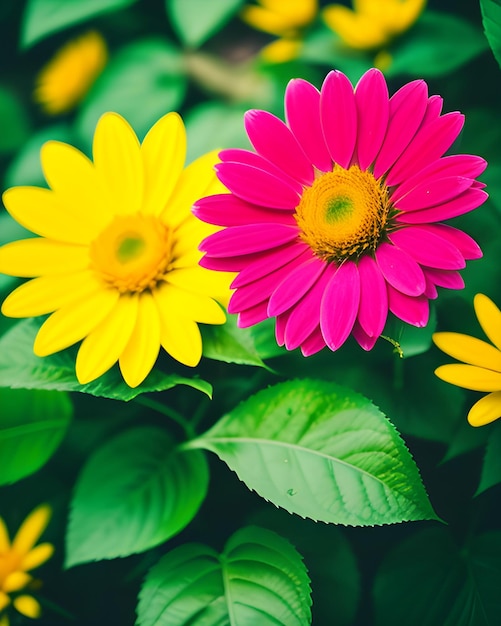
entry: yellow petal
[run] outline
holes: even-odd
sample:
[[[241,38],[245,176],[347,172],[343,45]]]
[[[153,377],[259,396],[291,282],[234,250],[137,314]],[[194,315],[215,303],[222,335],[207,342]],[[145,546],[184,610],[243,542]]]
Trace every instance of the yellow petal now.
[[[211,297],[226,306],[231,295],[231,291],[229,285],[234,275],[227,272],[219,272],[196,266],[197,267],[178,269],[172,270],[167,276],[167,282],[191,292]]]
[[[108,314],[86,337],[79,348],[76,361],[76,374],[80,383],[84,384],[96,379],[113,366],[118,360],[128,342],[136,322],[139,296],[135,295],[122,295]]]
[[[0,272],[20,277],[34,277],[46,274],[55,274],[81,271],[89,266],[89,254],[87,246],[67,244],[43,238],[33,238],[9,243],[0,248]]]
[[[148,132],[141,146],[141,152],[144,164],[145,192],[142,209],[143,213],[158,215],[165,209],[168,200],[177,183],[183,169],[186,155],[186,132],[182,121],[179,115],[173,112],[162,117]]]
[[[103,283],[97,279],[92,271],[86,270],[82,272],[59,275],[42,276],[26,282],[13,291],[6,299],[3,304],[1,310],[4,315],[11,317],[32,317],[49,313],[61,308],[69,306],[85,300],[103,289]]]
[[[126,214],[135,213],[140,210],[143,196],[143,166],[139,142],[133,130],[125,119],[116,113],[105,113],[98,122],[94,136],[93,147],[94,161],[102,195],[102,201],[108,205],[113,214]]]
[[[105,318],[115,305],[119,297],[119,292],[111,288],[103,288],[85,299],[70,304],[58,310],[47,319],[40,329],[35,340],[34,347],[35,354],[39,356],[46,356],[67,348],[82,339],[98,326],[101,320]]]
[[[339,5],[333,5],[325,8],[322,13],[323,18],[328,27],[339,35],[343,42],[351,48],[364,50],[382,46],[388,41],[388,36],[380,23],[363,14],[358,14],[343,6]]]
[[[0,519],[0,554],[7,552],[10,548],[10,540],[8,530],[6,526],[5,522],[1,516]]]
[[[176,263],[179,259],[188,254],[191,254],[196,251],[199,252],[198,247],[202,240],[221,228],[204,223],[191,215],[176,229],[172,251],[173,263]],[[195,263],[197,264],[202,255],[202,252]]]
[[[0,611],[4,610],[10,603],[10,598],[4,591],[0,590]],[[0,626],[3,626],[1,619],[0,621]],[[8,624],[8,620],[6,623]]]
[[[31,550],[28,553],[23,559],[20,566],[24,571],[29,571],[38,567],[50,559],[54,552],[54,546],[49,543],[43,543],[36,546]]]
[[[501,373],[495,372],[491,370],[471,365],[457,364],[449,364],[438,367],[435,371],[435,374],[444,381],[470,390],[488,392],[501,390]]]
[[[501,391],[495,392],[485,396],[475,403],[470,410],[467,417],[468,421],[471,425],[476,427],[485,425],[490,423],[501,417]]]
[[[282,15],[276,14],[261,7],[249,5],[243,8],[241,15],[242,19],[248,24],[254,28],[271,34],[280,35],[290,30],[292,20],[285,19]]]
[[[23,571],[15,571],[7,575],[3,583],[3,590],[8,593],[14,592],[24,588],[32,579],[30,575]]]
[[[450,356],[471,365],[482,367],[496,371],[501,373],[501,352],[491,345],[479,339],[464,334],[449,332],[440,332],[433,335],[433,341],[441,350]]]
[[[125,381],[130,387],[136,387],[147,377],[154,365],[160,349],[160,323],[158,311],[150,293],[145,291],[140,296],[136,323],[128,342],[119,359],[120,368]]]
[[[161,289],[157,290],[156,299],[157,305],[165,311],[170,311],[176,316],[181,317],[185,317],[200,323],[211,324],[224,324],[226,320],[226,316],[221,307],[210,297],[191,292],[173,285],[164,284]]]
[[[260,54],[263,59],[264,60],[269,63],[285,63],[298,57],[302,46],[302,41],[295,39],[290,39],[282,38],[272,42],[261,49]]]
[[[481,326],[484,332],[491,342],[501,351],[501,312],[491,299],[483,294],[477,294],[474,298],[474,306],[476,315]]]
[[[31,596],[23,595],[19,596],[13,600],[13,604],[17,611],[23,615],[33,619],[41,617],[41,607],[37,600],[36,600]]]
[[[168,354],[181,363],[194,368],[199,362],[202,354],[202,341],[200,332],[196,323],[190,319],[178,317],[170,311],[163,308],[162,303],[158,301],[158,289],[153,295],[159,313],[160,323],[160,334],[161,344]]]
[[[34,509],[26,518],[19,529],[12,543],[12,549],[21,555],[26,555],[32,548],[41,536],[48,524],[52,514],[52,510],[49,505],[43,504]]]

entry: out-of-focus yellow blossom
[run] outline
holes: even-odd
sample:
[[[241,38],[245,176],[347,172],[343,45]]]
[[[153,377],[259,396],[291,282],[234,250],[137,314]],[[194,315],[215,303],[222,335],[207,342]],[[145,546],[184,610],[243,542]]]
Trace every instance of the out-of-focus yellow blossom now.
[[[48,115],[55,115],[68,112],[78,104],[85,96],[106,64],[108,56],[106,43],[101,35],[97,32],[91,31],[71,41],[61,48],[38,75],[34,92],[34,98]]]
[[[451,332],[438,332],[433,335],[433,341],[443,352],[464,363],[442,365],[435,370],[435,374],[444,381],[471,390],[490,393],[479,400],[473,405],[468,414],[468,421],[473,426],[481,426],[489,423],[501,417],[501,311],[488,297],[482,294],[477,294],[474,299],[474,307],[477,318],[484,332],[491,343],[463,334]]]
[[[47,526],[51,516],[51,508],[47,505],[41,505],[32,511],[24,521],[11,543],[4,520],[0,516],[0,626],[9,626],[9,618],[5,610],[11,605],[20,613],[31,618],[38,618],[41,614],[41,607],[37,600],[31,596],[20,592],[32,583],[33,579],[28,572],[40,566],[52,556],[54,549],[53,545],[49,543],[35,545]]]
[[[242,19],[254,28],[279,37],[279,39],[264,47],[261,53],[265,60],[271,62],[283,62],[295,58],[298,54],[301,47],[301,37],[303,30],[313,22],[318,12],[318,0],[258,0],[259,5],[249,5],[243,8],[241,15]]]
[[[353,0],[353,10],[341,5],[335,4],[325,7],[322,12],[322,17],[329,28],[336,32],[344,43],[351,48],[359,50],[370,50],[384,47],[395,37],[406,31],[415,23],[425,6],[427,0]]]

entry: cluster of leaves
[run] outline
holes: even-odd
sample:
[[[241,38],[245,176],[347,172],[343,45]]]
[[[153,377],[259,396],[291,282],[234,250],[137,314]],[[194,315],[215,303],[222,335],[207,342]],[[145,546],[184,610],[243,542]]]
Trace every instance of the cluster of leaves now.
[[[238,329],[232,316],[223,327],[203,327],[204,359],[194,373],[164,356],[140,388],[129,389],[115,369],[90,384],[79,385],[74,374],[74,350],[39,359],[31,349],[40,322],[0,319],[0,512],[10,526],[40,501],[50,501],[56,511],[49,533],[59,555],[45,567],[44,624],[132,624],[140,626],[231,624],[365,625],[495,626],[500,615],[501,525],[496,509],[501,481],[501,427],[497,424],[475,431],[464,420],[471,395],[436,380],[432,370],[442,359],[430,345],[435,328],[478,334],[472,312],[471,297],[480,290],[501,304],[498,232],[501,226],[499,70],[491,53],[501,63],[501,1],[482,0],[454,13],[431,0],[428,8],[411,30],[393,43],[387,77],[395,89],[408,77],[426,77],[451,108],[460,108],[468,116],[459,151],[481,154],[491,163],[485,177],[492,198],[476,215],[457,218],[482,245],[485,258],[465,270],[466,289],[462,293],[441,294],[427,329],[416,329],[392,322],[385,331],[399,349],[382,340],[369,355],[349,343],[338,353],[323,352],[309,359],[277,347],[271,321],[246,330]],[[277,65],[263,63],[256,51],[268,38],[243,24],[237,15],[245,0],[29,0],[0,8],[0,28],[16,37],[3,43],[16,61],[0,80],[0,149],[3,185],[44,184],[38,158],[41,143],[56,138],[88,151],[97,118],[110,109],[125,115],[140,137],[167,110],[181,110],[188,129],[188,161],[215,147],[246,146],[241,114],[248,107],[264,107],[282,116],[283,85],[296,75],[319,85],[328,68],[338,67],[355,80],[374,62],[374,54],[347,51],[319,19],[307,30],[299,58]],[[49,57],[64,40],[90,27],[101,30],[111,44],[110,61],[77,110],[49,124],[30,101],[30,88],[42,57]],[[26,235],[4,211],[0,215],[0,244]],[[7,294],[16,280],[0,275],[0,294]]]

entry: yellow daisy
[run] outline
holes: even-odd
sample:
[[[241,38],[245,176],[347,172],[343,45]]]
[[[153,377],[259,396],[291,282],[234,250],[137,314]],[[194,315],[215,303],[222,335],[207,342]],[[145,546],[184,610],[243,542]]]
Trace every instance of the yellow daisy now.
[[[69,111],[82,100],[106,64],[108,56],[106,43],[99,33],[92,31],[68,43],[60,49],[38,75],[33,96],[47,114],[55,115]]]
[[[440,349],[450,356],[464,363],[442,365],[435,370],[435,374],[444,381],[466,389],[483,392],[490,392],[475,403],[468,413],[468,421],[473,426],[481,426],[489,423],[501,417],[501,312],[495,304],[486,296],[482,294],[477,294],[474,299],[474,306],[476,315],[481,327],[491,343],[464,334],[449,332],[441,332],[433,334],[433,341]]]
[[[39,356],[50,355],[81,341],[76,361],[76,373],[80,384],[96,379],[118,362],[125,381],[131,387],[138,386],[152,369],[161,346],[175,359],[188,366],[197,366],[202,354],[202,341],[197,323],[220,324],[225,323],[225,313],[216,301],[227,304],[231,274],[208,270],[199,266],[198,242],[219,228],[200,222],[191,212],[193,202],[204,195],[226,191],[215,175],[216,151],[201,157],[183,170],[186,150],[185,128],[178,113],[168,113],[152,127],[141,145],[129,124],[116,113],[105,113],[98,122],[93,141],[93,162],[72,146],[54,141],[47,142],[40,151],[43,170],[50,189],[23,187],[10,188],[2,195],[6,208],[17,221],[41,237],[9,243],[0,249],[0,272],[15,276],[33,278],[13,291],[3,303],[2,312],[9,317],[30,317],[52,313],[40,328],[34,343],[34,352]]]
[[[367,50],[384,47],[395,37],[406,31],[415,23],[425,6],[427,0],[353,0],[353,10],[341,5],[335,4],[325,7],[322,13],[322,17],[329,28],[338,34],[342,41],[352,49]]]
[[[18,612],[30,618],[38,618],[41,614],[41,607],[37,600],[28,594],[17,594],[29,585],[34,579],[27,572],[40,566],[52,556],[54,549],[53,544],[45,543],[35,545],[47,526],[51,516],[51,508],[47,505],[41,505],[32,511],[24,521],[11,543],[6,525],[0,516],[0,626],[9,626],[9,619],[5,610],[11,603]]]

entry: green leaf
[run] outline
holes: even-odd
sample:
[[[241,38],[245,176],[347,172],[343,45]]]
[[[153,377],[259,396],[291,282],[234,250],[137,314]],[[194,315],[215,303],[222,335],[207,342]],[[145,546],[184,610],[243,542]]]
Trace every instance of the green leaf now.
[[[244,0],[213,0],[202,2],[198,0],[165,0],[167,13],[174,29],[184,44],[194,48],[200,46],[216,32],[238,11]]]
[[[144,551],[164,542],[179,532],[193,519],[206,495],[209,477],[206,459],[202,453],[179,452],[170,435],[163,430],[153,427],[138,427],[122,433],[99,449],[86,463],[77,481],[68,528],[66,566],[70,567],[79,563],[125,556]]]
[[[136,41],[120,50],[98,78],[81,107],[75,123],[75,128],[82,140],[90,146],[96,124],[100,116],[107,111],[114,111],[124,116],[141,138],[160,117],[169,112],[178,109],[184,97],[186,88],[186,78],[183,72],[181,52],[165,39],[148,38],[140,41]]]
[[[300,555],[288,541],[271,531],[256,527],[247,527],[238,531],[229,539],[221,556],[209,547],[199,544],[185,544],[165,555],[148,573],[139,596],[137,626],[202,626],[258,624],[262,626],[303,626],[311,623],[310,606],[311,602],[308,576]]]
[[[484,30],[486,36],[495,58],[501,67],[501,3],[497,0],[480,0],[480,5]]]
[[[480,482],[479,486],[475,495],[478,495],[491,487],[501,483],[501,424],[498,420],[490,429],[484,427],[480,430],[490,430],[482,470]]]
[[[377,575],[374,587],[376,626],[459,626],[498,626],[501,609],[501,532],[495,531],[476,537],[466,546],[462,548],[455,543],[445,528],[431,528],[414,535],[396,547],[385,559]]]
[[[468,22],[454,15],[430,11],[426,11],[408,34],[400,39],[390,51],[392,56],[392,63],[384,73],[389,77],[401,74],[431,78],[445,75],[457,69],[487,49],[487,43],[481,32]]]
[[[395,428],[369,400],[350,390],[324,381],[300,380],[282,383],[261,391],[240,405],[199,438],[184,445],[212,450],[231,468],[248,487],[276,505],[301,516],[326,522],[351,525],[375,525],[422,519],[437,519],[430,504],[413,460]]]
[[[33,343],[40,324],[29,318],[18,323],[0,338],[0,387],[70,391],[76,391],[113,399],[128,401],[142,393],[166,390],[181,384],[190,386],[201,391],[210,397],[212,393],[212,387],[208,382],[195,378],[190,379],[173,374],[167,374],[155,369],[139,387],[129,388],[122,379],[117,366],[96,380],[84,385],[79,384],[75,374],[75,358],[72,350],[66,350],[47,357],[37,357],[33,352]]]
[[[13,483],[37,471],[49,460],[58,447],[66,432],[72,417],[72,405],[66,394],[48,391],[0,389],[0,485]]]
[[[100,14],[118,10],[132,4],[137,0],[28,0],[24,13],[21,31],[21,46],[27,48],[48,35],[94,17]]]
[[[27,114],[16,96],[7,88],[0,86],[0,154],[8,153],[14,151],[18,148],[29,138],[30,130],[30,126]]]

